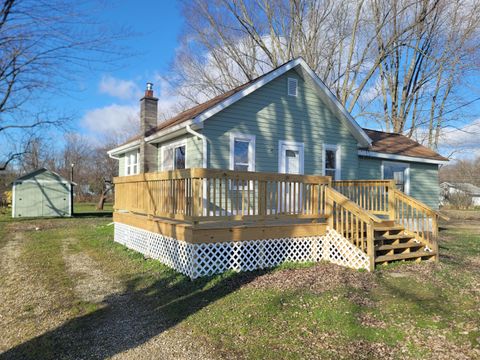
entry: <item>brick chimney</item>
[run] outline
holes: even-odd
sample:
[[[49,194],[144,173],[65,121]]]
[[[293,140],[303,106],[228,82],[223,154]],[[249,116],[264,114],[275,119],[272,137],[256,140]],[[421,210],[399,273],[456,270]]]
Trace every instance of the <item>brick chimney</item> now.
[[[140,101],[140,129],[143,136],[143,140],[140,145],[140,157],[139,161],[140,173],[155,172],[157,171],[158,158],[157,153],[157,148],[155,145],[149,144],[144,141],[145,137],[152,135],[152,131],[157,125],[158,103],[158,99],[153,96],[153,83],[147,83],[144,97]]]

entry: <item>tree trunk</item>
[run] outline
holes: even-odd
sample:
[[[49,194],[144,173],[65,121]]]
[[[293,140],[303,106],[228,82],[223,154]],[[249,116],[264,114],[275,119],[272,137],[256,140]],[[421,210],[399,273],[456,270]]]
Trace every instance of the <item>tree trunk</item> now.
[[[100,198],[97,204],[96,210],[102,210],[104,209],[104,205],[106,200],[106,196],[109,190],[108,189],[104,189],[106,190],[103,190],[100,196]]]

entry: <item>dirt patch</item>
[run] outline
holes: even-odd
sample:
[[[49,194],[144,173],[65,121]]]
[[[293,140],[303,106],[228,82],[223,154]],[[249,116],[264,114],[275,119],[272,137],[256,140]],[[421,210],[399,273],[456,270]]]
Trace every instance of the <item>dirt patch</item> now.
[[[374,275],[366,272],[361,272],[329,263],[323,262],[309,268],[280,270],[260,276],[246,286],[260,289],[271,288],[282,290],[296,290],[300,289],[307,290],[314,293],[320,293],[342,287],[348,287],[358,289],[368,290],[375,286]]]
[[[445,267],[442,263],[428,262],[414,263],[416,262],[406,262],[400,264],[396,267],[383,269],[381,267],[376,271],[381,271],[381,275],[389,276],[395,278],[412,278],[420,282],[427,282],[436,281],[436,273]]]
[[[73,252],[68,248],[76,241],[70,237],[63,242],[63,255],[68,271],[75,280],[74,290],[76,295],[83,301],[95,303],[102,302],[107,296],[111,296],[121,291],[121,287],[120,282],[104,273],[100,268],[97,263],[86,254],[82,252]]]
[[[24,233],[18,232],[14,234],[6,234],[8,240],[0,253],[1,274],[0,287],[0,326],[3,334],[0,338],[0,352],[5,350],[27,338],[32,337],[54,328],[64,320],[66,316],[62,311],[58,311],[51,305],[56,303],[56,297],[45,288],[39,280],[38,274],[32,273],[26,265],[20,258],[26,241]]]

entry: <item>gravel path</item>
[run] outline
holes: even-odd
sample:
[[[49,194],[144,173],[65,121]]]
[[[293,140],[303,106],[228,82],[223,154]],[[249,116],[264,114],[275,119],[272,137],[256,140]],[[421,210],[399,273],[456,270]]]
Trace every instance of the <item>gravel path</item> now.
[[[57,292],[47,291],[42,285],[41,277],[30,270],[21,257],[23,247],[28,238],[18,230],[0,251],[0,325],[2,336],[0,336],[0,359],[36,359],[41,358],[64,359],[104,359],[108,358],[121,359],[214,359],[213,355],[186,332],[178,327],[169,327],[161,318],[161,312],[150,304],[142,302],[135,294],[135,290],[126,290],[120,279],[116,279],[102,271],[100,264],[83,252],[74,251],[75,238],[66,239],[62,245],[62,253],[67,273],[72,282],[73,296],[80,302],[94,306],[92,312],[85,315],[75,315],[71,307],[60,306],[64,290],[60,288]],[[44,347],[55,351],[45,353]],[[36,349],[40,349],[40,358]]]
[[[57,297],[43,286],[37,274],[30,272],[27,265],[19,260],[26,240],[23,232],[8,233],[9,239],[0,252],[1,271],[0,276],[0,329],[2,329],[2,336],[0,336],[0,354],[16,344],[20,343],[26,339],[34,337],[55,328],[67,319],[67,315],[55,307]]]
[[[99,265],[85,253],[71,252],[68,248],[77,240],[69,238],[64,244],[63,253],[67,268],[75,280],[74,290],[78,297],[84,301],[99,303],[103,302],[108,304],[108,316],[100,322],[98,327],[94,331],[93,337],[101,341],[95,349],[96,353],[83,355],[92,356],[98,356],[102,358],[106,355],[111,355],[111,348],[126,348],[125,350],[113,355],[113,359],[159,359],[172,360],[177,359],[181,360],[192,359],[214,359],[204,347],[197,345],[195,339],[191,339],[187,334],[181,333],[174,328],[169,330],[164,329],[164,325],[155,318],[153,325],[149,307],[143,307],[140,302],[122,288],[120,281],[104,273]],[[120,345],[119,343],[132,344],[137,342],[141,344],[133,347]]]

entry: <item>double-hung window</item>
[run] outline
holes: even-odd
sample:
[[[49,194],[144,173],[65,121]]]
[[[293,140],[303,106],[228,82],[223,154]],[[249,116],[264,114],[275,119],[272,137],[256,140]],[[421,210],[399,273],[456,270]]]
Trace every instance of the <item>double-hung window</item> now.
[[[325,176],[331,176],[333,180],[339,180],[341,177],[341,156],[340,147],[337,145],[331,145],[325,144],[323,151],[323,172]]]
[[[238,171],[255,171],[255,136],[235,133],[230,134],[230,169]]]
[[[186,169],[186,142],[178,142],[176,143],[162,146],[162,170],[167,171],[167,170]]]
[[[134,150],[134,151],[126,153],[125,158],[125,175],[134,175],[139,173],[139,150]]]

